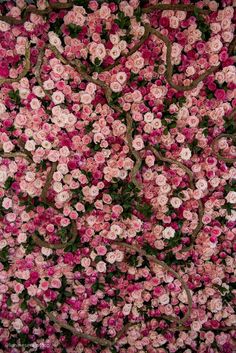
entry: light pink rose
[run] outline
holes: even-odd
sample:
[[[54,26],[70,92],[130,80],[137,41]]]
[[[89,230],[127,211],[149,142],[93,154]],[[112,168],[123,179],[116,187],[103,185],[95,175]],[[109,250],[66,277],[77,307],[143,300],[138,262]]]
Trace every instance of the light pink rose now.
[[[133,139],[132,144],[133,148],[138,151],[144,148],[144,143],[142,138],[141,135],[138,135]]]

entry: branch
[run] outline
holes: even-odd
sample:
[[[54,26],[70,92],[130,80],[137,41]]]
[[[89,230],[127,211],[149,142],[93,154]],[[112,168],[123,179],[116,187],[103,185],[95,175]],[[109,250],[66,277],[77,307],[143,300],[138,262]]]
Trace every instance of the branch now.
[[[18,152],[14,152],[10,153],[0,153],[0,157],[5,158],[9,158],[9,159],[13,158],[13,159],[17,157],[26,159],[28,162],[32,162],[32,160],[29,156],[24,153]]]
[[[39,85],[42,89],[44,91],[45,95],[49,96],[51,99],[51,93],[47,90],[44,89],[43,84],[41,77],[41,69],[43,61],[43,59],[45,52],[45,45],[44,47],[40,49],[38,56],[37,62],[35,66],[35,76]]]
[[[32,235],[32,238],[37,245],[41,247],[49,248],[54,250],[63,249],[70,245],[72,245],[75,241],[77,237],[77,226],[75,221],[73,220],[71,221],[72,229],[72,237],[69,241],[65,243],[51,244],[49,242],[42,240],[35,234]]]
[[[137,188],[142,189],[142,185],[139,183],[136,177],[137,174],[142,164],[142,160],[139,153],[133,148],[132,144],[133,140],[132,135],[133,131],[132,124],[133,121],[131,116],[130,113],[126,112],[126,118],[127,128],[126,135],[128,146],[130,150],[136,161],[136,162],[130,173],[130,177],[132,182],[136,185]]]
[[[218,159],[224,161],[224,162],[232,164],[236,162],[236,158],[228,158],[223,156],[218,152],[216,152],[216,145],[218,141],[222,138],[230,138],[235,141],[236,139],[236,133],[233,134],[229,134],[223,133],[219,135],[213,140],[213,141],[211,145],[213,151],[217,158]]]
[[[112,341],[106,339],[98,338],[98,337],[83,333],[78,331],[72,326],[58,319],[50,312],[48,312],[46,306],[44,306],[42,302],[37,297],[33,296],[34,301],[37,303],[41,310],[43,310],[50,320],[57,324],[60,328],[63,328],[69,331],[74,335],[78,337],[86,339],[96,344],[98,344],[102,346],[106,346],[110,347],[113,343]]]
[[[173,72],[173,66],[171,62],[172,43],[171,42],[168,37],[164,35],[155,29],[151,27],[150,32],[162,41],[164,42],[167,48],[166,59],[167,63],[167,67],[165,77],[170,86],[178,91],[189,91],[197,87],[199,83],[205,79],[208,76],[216,71],[220,68],[220,65],[215,66],[210,68],[207,70],[196,79],[189,85],[187,86],[179,85],[175,84],[172,80]]]
[[[133,54],[142,46],[149,36],[150,32],[150,26],[147,24],[145,24],[144,27],[145,27],[145,31],[143,35],[139,41],[140,42],[136,43],[128,53],[121,56],[117,59],[116,59],[114,63],[108,66],[100,71],[103,72],[108,71],[112,69],[116,66],[120,64],[120,61],[122,57],[123,57],[127,58]]]
[[[164,269],[169,272],[177,278],[181,283],[186,293],[188,301],[188,309],[184,316],[180,319],[169,315],[163,315],[163,319],[164,318],[170,321],[180,323],[178,324],[183,323],[187,321],[191,315],[192,305],[192,297],[189,289],[186,283],[181,276],[164,262],[157,259],[153,256],[146,253],[145,251],[134,245],[131,245],[121,241],[114,241],[113,244],[124,247],[130,250],[133,250],[137,252],[141,255],[146,257],[147,258],[151,261],[162,267]]]
[[[182,163],[177,160],[175,160],[162,156],[160,152],[156,150],[153,146],[149,144],[146,149],[148,149],[152,151],[152,152],[158,160],[172,164],[176,164],[176,165],[187,173],[189,177],[189,181],[191,189],[194,189],[194,181],[193,183],[194,176],[193,172],[187,167]]]
[[[167,163],[174,164],[176,165],[187,173],[189,177],[190,188],[195,191],[194,179],[194,175],[192,171],[182,163],[177,160],[175,160],[162,156],[160,152],[156,150],[153,146],[149,145],[148,144],[147,149],[151,150],[157,159]],[[204,209],[203,204],[201,200],[198,200],[199,207],[198,208],[198,223],[191,236],[191,242],[193,243],[195,240],[203,225],[202,221],[204,213]],[[179,252],[185,252],[191,249],[192,247],[191,245],[190,247],[184,248]]]
[[[138,153],[133,149],[132,144],[132,119],[129,113],[123,111],[123,109],[117,105],[112,102],[112,92],[109,86],[105,83],[99,79],[95,79],[82,69],[82,63],[78,59],[74,62],[70,62],[62,56],[56,47],[52,45],[48,45],[48,48],[55,54],[56,58],[62,62],[63,64],[68,65],[74,68],[82,77],[84,79],[97,85],[103,89],[106,98],[108,103],[115,111],[121,114],[125,113],[126,117],[127,125],[127,135],[128,143],[130,151],[136,160],[135,168],[134,171],[131,171],[131,179],[138,188],[142,188],[136,179],[137,172],[141,165],[141,160]]]
[[[56,171],[58,164],[58,162],[53,162],[50,170],[47,176],[47,178],[42,190],[41,195],[41,199],[42,197],[43,202],[47,202],[47,193],[52,181],[54,172]]]
[[[25,65],[22,71],[18,76],[17,78],[0,78],[0,84],[8,83],[19,82],[22,78],[26,76],[30,69],[30,47],[28,42],[25,49]]]
[[[24,141],[20,138],[19,137],[18,144],[20,148],[23,152],[28,158],[31,162],[32,163],[34,163],[32,154],[31,153],[31,152],[25,149],[25,145]]]

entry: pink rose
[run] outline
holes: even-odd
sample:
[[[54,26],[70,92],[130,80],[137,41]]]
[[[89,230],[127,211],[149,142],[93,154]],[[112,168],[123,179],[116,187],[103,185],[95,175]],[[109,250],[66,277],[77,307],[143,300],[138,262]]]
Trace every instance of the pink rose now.
[[[144,143],[142,138],[141,135],[137,135],[132,142],[132,145],[134,149],[138,151],[144,148]]]

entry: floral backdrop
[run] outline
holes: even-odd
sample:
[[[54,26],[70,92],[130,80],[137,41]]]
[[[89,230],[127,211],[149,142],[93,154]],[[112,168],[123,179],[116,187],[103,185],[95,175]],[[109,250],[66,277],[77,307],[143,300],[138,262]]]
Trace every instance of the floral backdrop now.
[[[234,23],[235,17],[233,0],[211,1],[158,1],[154,0],[72,1],[16,1],[1,1],[0,8],[0,311],[0,352],[73,353],[115,353],[214,352],[233,353],[236,345],[235,285],[236,185],[236,84]]]

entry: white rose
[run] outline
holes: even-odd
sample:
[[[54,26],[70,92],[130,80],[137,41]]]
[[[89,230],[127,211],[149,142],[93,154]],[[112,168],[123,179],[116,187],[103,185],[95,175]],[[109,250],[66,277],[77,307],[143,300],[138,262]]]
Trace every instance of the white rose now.
[[[163,236],[165,239],[169,239],[174,237],[175,235],[175,230],[171,227],[166,227],[163,232]]]
[[[181,152],[180,153],[180,157],[184,160],[189,160],[191,157],[191,150],[188,148],[182,148]]]
[[[0,182],[5,183],[5,182],[7,179],[7,172],[4,170],[0,170]]]
[[[234,204],[236,203],[236,193],[235,191],[231,191],[227,194],[226,198],[227,202]]]

